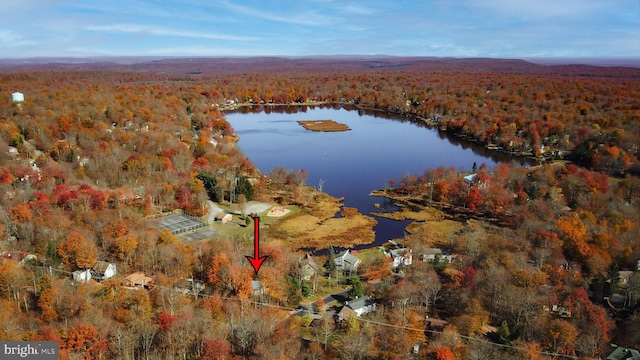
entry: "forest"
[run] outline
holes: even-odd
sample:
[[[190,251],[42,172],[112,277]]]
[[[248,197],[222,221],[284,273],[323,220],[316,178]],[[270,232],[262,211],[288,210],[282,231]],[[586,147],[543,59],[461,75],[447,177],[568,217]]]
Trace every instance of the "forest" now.
[[[469,59],[296,60],[271,58],[236,61],[222,59],[170,60],[126,65],[113,63],[0,65],[0,303],[0,340],[58,340],[61,359],[241,359],[254,358],[429,359],[604,358],[611,351],[610,342],[639,350],[638,308],[640,301],[640,218],[640,69],[579,66],[545,66],[513,60]],[[191,242],[151,225],[149,219],[177,211],[196,217],[207,216],[209,200],[232,205],[254,199],[294,205],[310,214],[321,190],[304,185],[304,169],[257,169],[236,146],[238,138],[223,113],[230,110],[267,111],[273,106],[350,106],[422,122],[489,148],[536,159],[540,165],[531,168],[503,163],[491,169],[479,164],[470,179],[454,169],[437,168],[391,180],[383,196],[433,213],[439,221],[415,221],[402,241],[414,254],[413,264],[392,272],[386,257],[376,252],[364,257],[358,270],[345,275],[331,266],[333,254],[314,256],[319,266],[311,280],[304,274],[303,252],[275,241],[260,247],[269,258],[257,276],[244,257],[253,244],[230,237]],[[348,288],[352,297],[371,296],[377,303],[376,312],[340,321],[330,316],[323,289]],[[118,276],[101,281],[76,281],[71,273],[93,268],[98,261],[116,264]],[[456,256],[452,262],[420,260],[418,255],[436,247]],[[136,289],[123,275],[142,272],[153,279],[153,285]],[[315,307],[317,316],[294,314],[300,304]],[[256,293],[251,280],[259,280],[269,291]],[[13,92],[24,93],[24,102],[11,101]],[[277,239],[279,234],[266,229],[265,237]],[[191,284],[186,292],[177,290],[186,281]]]

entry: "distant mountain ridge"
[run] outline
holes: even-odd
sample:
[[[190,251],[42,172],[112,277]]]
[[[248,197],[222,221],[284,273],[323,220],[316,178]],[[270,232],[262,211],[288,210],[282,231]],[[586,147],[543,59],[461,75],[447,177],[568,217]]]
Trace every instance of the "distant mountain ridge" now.
[[[375,56],[328,56],[292,57],[111,57],[0,59],[0,72],[41,71],[96,71],[145,72],[189,75],[244,72],[293,73],[363,71],[409,70],[518,73],[531,74],[552,74],[596,76],[640,76],[640,59],[627,58],[623,59],[574,59],[552,58],[518,59],[431,57],[402,57],[377,55]]]

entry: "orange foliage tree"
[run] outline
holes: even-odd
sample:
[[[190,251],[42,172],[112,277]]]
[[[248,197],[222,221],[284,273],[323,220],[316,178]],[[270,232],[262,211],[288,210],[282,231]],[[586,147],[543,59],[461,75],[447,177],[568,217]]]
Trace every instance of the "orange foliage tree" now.
[[[93,267],[97,259],[97,249],[94,242],[86,239],[80,232],[73,231],[66,237],[64,242],[58,246],[57,253],[60,258],[67,267],[73,269],[87,269]]]

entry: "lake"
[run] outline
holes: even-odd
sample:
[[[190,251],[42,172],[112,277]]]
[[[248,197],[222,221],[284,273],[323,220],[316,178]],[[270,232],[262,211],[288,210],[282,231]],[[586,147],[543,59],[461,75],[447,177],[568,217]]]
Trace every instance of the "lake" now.
[[[399,181],[404,174],[423,174],[426,169],[443,166],[456,168],[460,171],[471,171],[474,162],[479,166],[484,163],[491,167],[498,162],[514,160],[505,154],[489,151],[478,145],[456,139],[450,139],[446,134],[409,121],[405,118],[400,119],[369,111],[347,109],[339,106],[289,107],[251,107],[224,114],[240,139],[237,146],[263,172],[269,172],[275,167],[284,167],[290,169],[306,169],[308,173],[306,184],[317,187],[321,178],[323,182],[323,191],[335,197],[344,197],[344,206],[355,207],[363,214],[379,210],[374,207],[374,203],[380,203],[387,209],[392,206],[382,198],[369,196],[371,190],[383,188],[392,179]],[[376,217],[378,224],[374,229],[376,233],[376,246],[390,239],[402,237],[409,221],[397,221]],[[331,120],[348,125],[351,130],[343,132],[315,132],[307,130],[297,123],[298,120]],[[371,247],[363,244],[355,249]]]

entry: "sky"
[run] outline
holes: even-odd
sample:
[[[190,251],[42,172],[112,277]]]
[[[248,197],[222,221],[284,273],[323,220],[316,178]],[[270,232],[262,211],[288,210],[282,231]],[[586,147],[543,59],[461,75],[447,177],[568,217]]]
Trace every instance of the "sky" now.
[[[461,57],[531,58],[620,57],[640,58],[640,0],[379,0],[356,1],[352,0],[205,1],[195,0],[1,0],[0,5],[0,58],[116,56],[304,56],[327,55],[375,55]]]

